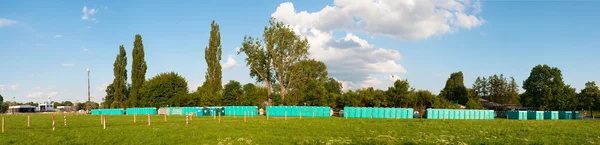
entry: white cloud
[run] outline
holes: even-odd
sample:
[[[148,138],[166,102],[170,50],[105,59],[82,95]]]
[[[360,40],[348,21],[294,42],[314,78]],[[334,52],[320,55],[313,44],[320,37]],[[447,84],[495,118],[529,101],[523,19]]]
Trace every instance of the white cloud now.
[[[19,88],[20,86],[20,84],[14,84],[16,85],[11,85],[10,89],[11,87],[11,90],[15,90]]]
[[[481,11],[480,3],[478,1],[472,2],[468,0],[405,0],[401,1],[389,0],[334,0],[334,6],[328,6],[317,12],[308,12],[304,11],[296,12],[292,3],[282,3],[272,15],[274,17],[283,22],[302,28],[313,28],[328,32],[335,30],[348,30],[370,34],[381,35],[403,40],[408,40],[425,39],[432,36],[455,32],[460,28],[470,29],[474,27],[478,27],[484,23],[484,19],[475,15]]]
[[[87,26],[88,29],[93,28],[91,26]]]
[[[44,93],[45,92],[38,91],[37,92],[29,93],[27,97],[28,98],[42,98]]]
[[[75,65],[71,63],[70,63],[66,63],[61,65],[64,67],[71,67]]]
[[[239,64],[238,64],[234,58],[234,56],[232,55],[228,55],[227,61],[222,65],[224,69],[227,69],[237,66],[241,65]]]
[[[376,87],[382,83],[376,76],[386,75],[392,79],[400,79],[399,77],[391,78],[390,74],[404,74],[408,72],[399,62],[402,57],[396,49],[379,48],[371,44],[365,39],[353,34],[366,34],[366,37],[373,39],[377,35],[403,40],[409,40],[426,39],[432,36],[456,32],[460,29],[471,29],[481,25],[486,21],[476,15],[482,10],[478,1],[472,2],[468,0],[447,0],[443,1],[437,0],[403,0],[399,1],[387,0],[334,0],[334,5],[325,7],[319,11],[315,12],[297,11],[292,3],[282,3],[271,16],[284,23],[289,24],[292,29],[302,36],[307,38],[311,47],[309,57],[322,61],[327,64],[330,75],[340,80],[345,89],[350,88],[371,86]],[[347,34],[342,38],[335,38],[332,33],[341,31]]]
[[[54,38],[61,38],[63,36],[59,34],[57,35],[55,35]]]
[[[17,23],[17,21],[13,20],[6,19],[2,18],[0,18],[0,27],[13,25]]]
[[[91,50],[89,49],[84,47],[80,50],[84,52],[89,52]]]
[[[104,92],[109,85],[110,84],[101,84],[103,85],[96,86],[95,90],[96,88],[96,91]]]
[[[9,85],[11,86],[5,85],[0,85],[0,91],[11,90],[13,91],[18,89],[20,86],[20,84],[16,84],[14,85]]]
[[[397,81],[398,80],[402,80],[401,77],[397,76],[399,75],[391,74],[392,75],[388,76],[389,80],[393,82]]]
[[[382,82],[378,79],[374,77],[368,76],[367,79],[362,81],[362,88],[372,87],[379,86]]]
[[[98,10],[94,8],[90,9],[86,8],[88,7],[84,5],[82,12],[83,12],[83,16],[80,18],[83,20],[89,20],[94,21],[97,19],[90,17],[94,15],[98,12]]]

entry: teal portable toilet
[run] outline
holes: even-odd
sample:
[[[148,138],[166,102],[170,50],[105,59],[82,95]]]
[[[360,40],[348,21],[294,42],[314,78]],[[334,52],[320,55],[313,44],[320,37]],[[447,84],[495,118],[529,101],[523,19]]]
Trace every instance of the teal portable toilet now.
[[[395,108],[389,108],[388,113],[388,118],[394,119],[397,117],[396,113],[397,115],[397,110],[399,109]]]
[[[572,111],[572,119],[579,119],[579,112],[577,111]]]
[[[355,112],[354,114],[356,115],[353,117],[358,118],[362,118],[362,116],[363,108],[361,107],[357,107],[353,108]]]
[[[380,111],[380,108],[373,108],[373,118],[380,118],[379,116],[380,112],[379,114]]]
[[[430,110],[431,112],[431,119],[440,119],[438,118],[439,116],[438,109],[432,109]]]

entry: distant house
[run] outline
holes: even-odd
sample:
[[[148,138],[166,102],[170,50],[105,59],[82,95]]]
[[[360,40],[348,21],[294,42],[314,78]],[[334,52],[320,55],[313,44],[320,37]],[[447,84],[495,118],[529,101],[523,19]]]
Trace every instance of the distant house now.
[[[31,113],[35,112],[36,107],[35,106],[27,105],[18,105],[14,106],[9,106],[9,113]]]
[[[41,112],[51,112],[55,111],[53,103],[42,103],[38,105],[38,108],[36,108],[36,111]]]

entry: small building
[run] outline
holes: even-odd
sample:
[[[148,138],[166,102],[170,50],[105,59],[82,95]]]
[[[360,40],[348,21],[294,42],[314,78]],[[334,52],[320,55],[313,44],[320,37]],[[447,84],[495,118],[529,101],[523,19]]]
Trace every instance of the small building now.
[[[38,107],[37,109],[36,107],[36,111],[41,112],[51,112],[55,111],[54,106],[52,103],[41,103],[43,104],[39,104]]]
[[[35,112],[36,107],[35,106],[27,105],[18,105],[14,106],[9,106],[9,110],[8,110],[9,112],[14,114],[15,113],[31,113]]]

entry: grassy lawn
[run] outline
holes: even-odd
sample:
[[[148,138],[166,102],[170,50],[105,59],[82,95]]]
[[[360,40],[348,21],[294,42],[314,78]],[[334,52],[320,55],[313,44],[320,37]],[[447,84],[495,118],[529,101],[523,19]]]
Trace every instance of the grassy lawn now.
[[[594,121],[569,120],[553,121],[519,121],[499,119],[495,120],[426,120],[412,119],[408,120],[376,119],[312,118],[287,118],[271,118],[267,121],[265,117],[247,118],[246,123],[242,117],[222,117],[220,124],[211,117],[194,117],[190,125],[185,125],[185,117],[179,116],[169,116],[166,123],[162,116],[151,116],[152,122],[151,126],[147,126],[147,116],[138,116],[137,124],[133,124],[133,116],[107,116],[107,127],[103,130],[99,116],[81,115],[68,115],[68,127],[63,126],[62,115],[56,115],[56,130],[52,132],[51,123],[51,115],[31,115],[31,127],[27,129],[27,115],[3,115],[6,122],[6,132],[0,135],[0,144],[106,144],[240,144],[323,144],[328,143],[339,144],[482,144],[600,144],[600,122]]]

